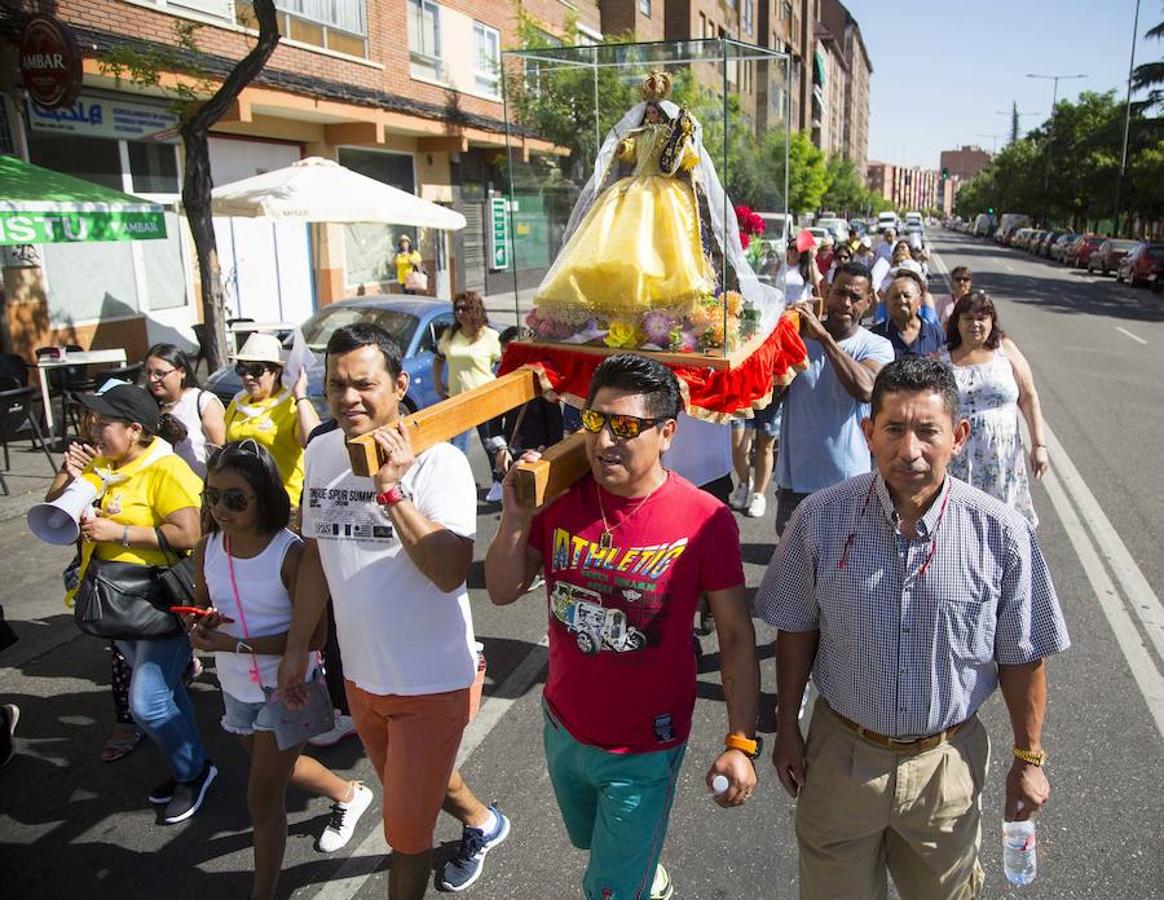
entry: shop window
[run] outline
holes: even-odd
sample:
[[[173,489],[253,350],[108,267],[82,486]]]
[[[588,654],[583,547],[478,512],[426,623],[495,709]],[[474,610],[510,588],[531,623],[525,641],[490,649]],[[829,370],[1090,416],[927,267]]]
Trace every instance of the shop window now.
[[[160,143],[129,142],[128,146],[133,192],[147,194],[176,194],[180,190],[175,149],[172,145]]]
[[[121,192],[123,188],[118,142],[114,140],[73,135],[47,135],[32,131],[29,136],[29,154],[31,163],[96,183]]]
[[[408,0],[408,31],[411,60],[411,73],[414,77],[427,78],[439,81],[444,80],[440,38],[440,7],[431,0]]]
[[[474,23],[475,63],[475,85],[478,90],[493,96],[500,96],[500,36],[497,30],[479,23]]]

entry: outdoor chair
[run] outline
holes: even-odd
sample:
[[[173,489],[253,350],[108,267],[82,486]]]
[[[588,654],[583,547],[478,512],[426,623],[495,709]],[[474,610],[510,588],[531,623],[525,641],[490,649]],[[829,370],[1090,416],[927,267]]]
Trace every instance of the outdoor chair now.
[[[50,403],[54,397],[61,397],[60,431],[63,438],[67,433],[67,426],[71,422],[75,433],[80,433],[79,407],[71,399],[71,394],[89,392],[95,389],[94,381],[85,374],[85,366],[70,365],[51,369],[47,372]],[[55,348],[43,347],[34,351],[37,358],[53,353]],[[85,348],[75,344],[67,344],[64,349],[71,352],[81,352]]]
[[[4,384],[2,389],[9,389],[13,387],[23,387],[29,383],[28,364],[21,356],[13,353],[2,353],[0,357],[0,384]]]
[[[11,390],[0,391],[0,443],[3,447],[5,470],[11,470],[9,450],[9,442],[14,441],[29,440],[34,448],[43,452],[49,464],[51,473],[56,473],[56,464],[46,444],[38,420],[38,416],[35,407],[39,394],[37,388],[32,385]],[[10,493],[3,472],[0,472],[0,488],[6,496]]]

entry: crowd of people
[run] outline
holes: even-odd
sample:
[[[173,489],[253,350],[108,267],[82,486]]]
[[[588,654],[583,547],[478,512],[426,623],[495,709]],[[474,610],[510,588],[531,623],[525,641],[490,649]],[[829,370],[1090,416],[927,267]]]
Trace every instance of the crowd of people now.
[[[700,608],[717,633],[726,723],[723,749],[706,762],[706,786],[723,809],[747,804],[762,772],[755,614],[776,627],[777,727],[771,759],[796,808],[801,897],[884,896],[888,872],[904,898],[976,897],[984,879],[978,856],[988,737],[975,712],[999,686],[1013,722],[1013,766],[1006,780],[1006,816],[1025,820],[1048,801],[1041,733],[1046,694],[1043,660],[1070,643],[1053,585],[1038,545],[1028,482],[1048,469],[1044,430],[1031,368],[1001,327],[995,303],[959,268],[948,297],[932,298],[922,266],[888,234],[884,246],[790,249],[785,283],[808,350],[808,365],[749,422],[733,430],[688,419],[674,372],[641,354],[614,354],[597,366],[579,419],[591,471],[539,511],[517,502],[514,460],[531,460],[569,425],[558,405],[541,399],[480,431],[502,512],[483,566],[488,597],[502,607],[529,598],[544,581],[550,664],[542,701],[545,762],[567,837],[588,854],[580,888],[587,898],[670,898],[676,890],[661,859],[673,797],[692,725],[697,673],[691,626]],[[212,655],[223,704],[221,728],[241,739],[253,836],[253,898],[275,897],[287,835],[285,796],[289,784],[332,802],[319,850],[341,849],[377,798],[366,784],[341,778],[305,752],[309,742],[357,733],[379,782],[392,900],[421,899],[433,877],[432,835],[442,809],[462,824],[460,849],[436,876],[443,891],[469,888],[512,826],[500,806],[481,802],[454,765],[464,730],[480,706],[486,669],[465,588],[478,527],[478,490],[465,453],[469,434],[414,454],[400,417],[408,381],[396,343],[374,324],[341,326],[326,344],[325,391],[332,420],[321,425],[301,374],[286,384],[278,341],[257,333],[236,354],[243,389],[226,408],[198,384],[193,367],[177,347],[157,345],[145,357],[145,388],[113,381],[82,397],[90,440],[72,443],[49,499],[86,477],[100,486],[66,581],[73,598],[113,563],[163,568],[192,553],[193,597],[172,631],[110,641],[116,725],[101,758],[121,760],[146,736],[166,761],[169,776],[147,796],[171,825],[196,815],[217,777],[186,689],[202,655]],[[458,295],[455,327],[440,340],[435,373],[453,396],[488,381],[506,338],[488,327],[479,296]],[[753,607],[747,603],[736,508],[761,517],[773,482],[778,543]],[[352,474],[346,441],[372,432],[383,464],[370,481]],[[799,719],[809,677],[820,693],[806,740]],[[893,265],[877,286],[867,259],[883,252]],[[886,317],[865,327],[879,301]]]

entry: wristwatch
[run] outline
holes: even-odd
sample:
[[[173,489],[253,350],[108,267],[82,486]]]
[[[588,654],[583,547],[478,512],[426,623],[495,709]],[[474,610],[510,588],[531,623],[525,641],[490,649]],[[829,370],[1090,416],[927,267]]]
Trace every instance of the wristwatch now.
[[[1049,756],[1045,750],[1040,750],[1034,751],[1014,746],[1012,749],[1012,754],[1015,758],[1036,766],[1041,767]]]
[[[754,739],[749,739],[734,733],[729,733],[725,738],[724,744],[726,749],[733,749],[742,752],[754,762],[759,758],[762,752],[763,742],[762,736],[758,736]]]
[[[390,508],[403,501],[412,501],[413,497],[412,492],[402,483],[399,482],[390,489],[376,495],[376,502],[382,506]]]

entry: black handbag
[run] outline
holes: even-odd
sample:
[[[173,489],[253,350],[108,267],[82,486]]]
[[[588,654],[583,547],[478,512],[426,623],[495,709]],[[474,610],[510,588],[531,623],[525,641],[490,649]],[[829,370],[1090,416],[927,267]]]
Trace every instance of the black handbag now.
[[[168,606],[190,606],[197,605],[195,599],[195,567],[193,557],[189,555],[181,555],[172,549],[160,528],[154,528],[160,548],[168,559],[175,560],[169,567],[158,569],[159,589]]]
[[[167,610],[170,604],[162,594],[158,569],[152,566],[105,560],[91,557],[74,598],[74,618],[78,628],[85,633],[105,639],[130,640],[174,638],[184,633],[179,619]]]

